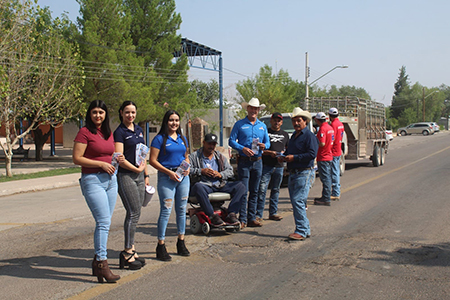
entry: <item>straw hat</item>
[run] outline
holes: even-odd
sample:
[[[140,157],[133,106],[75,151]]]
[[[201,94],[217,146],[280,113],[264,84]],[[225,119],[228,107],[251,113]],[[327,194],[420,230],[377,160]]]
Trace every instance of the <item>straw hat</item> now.
[[[300,107],[295,107],[292,114],[292,118],[299,117],[297,116],[305,117],[309,120],[307,121],[311,121],[311,114],[307,111],[302,110]]]
[[[245,102],[241,103],[242,108],[245,110],[246,110],[248,106],[250,106],[260,108],[260,110],[264,110],[266,107],[266,105],[264,104],[260,104],[259,99],[255,98],[253,98],[247,103]]]

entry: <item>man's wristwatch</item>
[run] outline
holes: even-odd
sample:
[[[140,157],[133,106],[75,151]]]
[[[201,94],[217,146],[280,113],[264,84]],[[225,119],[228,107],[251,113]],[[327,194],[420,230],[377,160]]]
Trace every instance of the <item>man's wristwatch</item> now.
[[[145,173],[144,178],[149,178],[149,176],[150,175],[146,174]]]

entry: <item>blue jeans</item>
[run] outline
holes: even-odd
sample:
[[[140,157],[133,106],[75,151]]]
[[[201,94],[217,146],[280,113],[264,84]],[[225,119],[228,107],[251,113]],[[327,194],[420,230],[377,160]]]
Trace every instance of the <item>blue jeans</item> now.
[[[331,167],[332,161],[318,161],[317,164],[318,166],[319,176],[322,183],[322,192],[321,201],[328,202],[330,201],[331,191],[332,186],[331,185]]]
[[[308,170],[300,171],[289,175],[288,188],[291,202],[293,209],[294,220],[296,227],[295,232],[305,237],[311,234],[310,226],[308,218],[307,219],[306,208],[307,198],[309,193],[310,187],[312,184],[313,176],[315,176],[313,168]]]
[[[209,186],[201,182],[197,182],[191,189],[190,194],[196,197],[203,211],[210,217],[214,214],[214,209],[208,197],[209,193],[218,192],[229,193],[232,198],[229,204],[227,211],[229,213],[233,213],[238,214],[241,207],[241,204],[246,194],[246,190],[245,187],[241,181],[236,181],[234,182],[227,182],[222,188],[218,188],[213,186]]]
[[[238,171],[239,181],[240,179],[249,193],[248,198],[248,216],[247,213],[247,197],[244,196],[241,206],[239,217],[241,222],[245,223],[256,220],[256,212],[257,206],[258,190],[260,182],[262,171],[262,160],[260,159],[256,161],[244,160],[240,159],[238,163]]]
[[[175,207],[177,228],[177,234],[185,234],[186,220],[186,210],[188,195],[189,195],[190,181],[189,176],[185,176],[181,182],[171,180],[167,174],[158,171],[158,178],[157,187],[160,204],[160,212],[157,225],[158,231],[158,240],[164,240],[167,227],[174,202]]]
[[[107,259],[107,243],[111,221],[117,198],[118,188],[116,174],[110,175],[106,173],[94,173],[92,174],[82,174],[80,180],[79,180],[82,193],[84,196],[87,204],[95,220],[96,224],[94,235],[94,247],[97,260],[102,261]]]
[[[266,196],[267,189],[270,183],[271,190],[270,197],[269,212],[269,216],[276,215],[277,213],[280,188],[282,181],[283,177],[284,167],[276,167],[264,165],[260,182],[257,205],[257,212],[256,216],[262,219],[265,204]]]
[[[340,196],[340,156],[334,156],[332,162],[331,169],[331,173],[332,189],[331,196],[338,197]]]

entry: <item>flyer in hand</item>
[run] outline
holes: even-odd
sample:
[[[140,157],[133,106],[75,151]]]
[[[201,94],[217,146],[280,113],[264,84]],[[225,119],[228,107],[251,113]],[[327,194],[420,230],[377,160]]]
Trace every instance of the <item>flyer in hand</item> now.
[[[139,166],[140,166],[142,162],[146,161],[146,158],[149,151],[149,149],[145,144],[141,143],[140,143],[136,145],[136,165]]]
[[[259,138],[253,138],[252,145],[252,149],[251,149],[256,155],[259,151],[259,147],[258,145],[259,141]]]
[[[183,173],[187,170],[189,169],[190,165],[186,160],[183,160],[183,161],[177,169],[176,172],[177,175],[178,173],[179,177],[183,178],[184,177]]]
[[[119,152],[114,152],[112,158],[111,164],[114,166],[115,170],[115,174],[117,174],[119,166],[118,156],[122,154]]]

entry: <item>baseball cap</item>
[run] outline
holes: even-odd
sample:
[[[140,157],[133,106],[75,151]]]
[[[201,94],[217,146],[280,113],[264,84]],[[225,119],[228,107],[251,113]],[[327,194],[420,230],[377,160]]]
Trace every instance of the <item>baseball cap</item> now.
[[[326,120],[326,116],[324,112],[320,112],[315,115],[315,119],[324,120]]]
[[[334,108],[330,108],[328,113],[330,114],[328,115],[332,115],[335,116],[339,114],[338,111],[338,109],[333,107]]]
[[[274,118],[278,118],[282,120],[283,120],[283,117],[281,113],[276,112],[272,114],[271,118],[273,119]]]
[[[208,143],[213,142],[217,143],[218,141],[218,139],[216,135],[215,134],[209,133],[210,134],[206,134],[204,140],[204,141]]]

